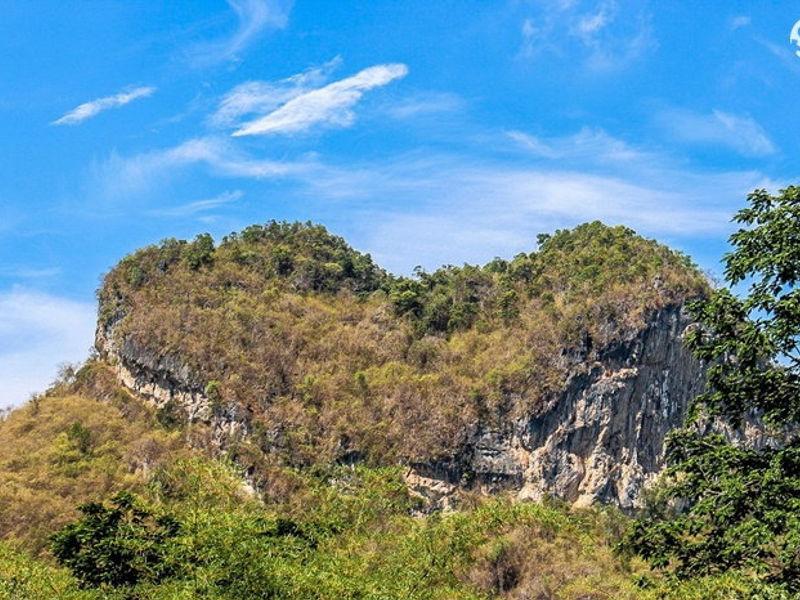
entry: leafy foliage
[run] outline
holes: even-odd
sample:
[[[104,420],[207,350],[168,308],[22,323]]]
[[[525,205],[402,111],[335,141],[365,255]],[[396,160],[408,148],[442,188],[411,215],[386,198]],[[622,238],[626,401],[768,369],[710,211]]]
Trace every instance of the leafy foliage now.
[[[110,508],[100,503],[90,503],[78,507],[83,516],[77,521],[68,525],[52,537],[52,552],[59,563],[69,568],[83,585],[93,587],[109,586],[116,587],[134,585],[142,581],[159,582],[170,574],[170,568],[166,560],[168,542],[177,535],[179,528],[177,521],[166,515],[156,516],[136,504],[132,495],[122,492],[112,497]]]
[[[648,572],[638,561],[620,561],[612,548],[626,522],[617,512],[597,510],[571,511],[554,504],[513,503],[503,498],[477,500],[459,512],[414,518],[408,511],[413,504],[396,469],[334,468],[324,472],[295,474],[298,485],[290,501],[276,504],[244,498],[232,485],[236,476],[223,464],[195,459],[174,464],[154,475],[154,486],[134,501],[151,527],[104,526],[105,518],[96,521],[84,516],[63,531],[86,529],[87,538],[110,541],[109,549],[122,543],[122,553],[143,543],[146,556],[159,555],[163,560],[154,577],[148,567],[135,585],[78,587],[78,582],[61,571],[0,548],[0,592],[16,589],[17,597],[48,598],[47,590],[60,590],[66,598],[214,598],[349,599],[474,600],[490,598],[557,598],[565,600],[596,598],[683,600],[784,599],[776,589],[758,586],[736,573],[677,583]],[[167,515],[180,525],[161,537],[151,515]],[[85,567],[107,581],[103,563],[86,563]],[[99,509],[104,517],[117,512],[115,503]],[[103,557],[107,546],[94,545]]]
[[[101,325],[120,342],[131,342],[161,358],[180,357],[218,412],[243,408],[251,414],[252,441],[231,443],[230,453],[266,490],[261,498],[248,488],[236,463],[205,458],[184,444],[205,445],[211,433],[201,425],[185,424],[168,406],[155,413],[116,385],[111,369],[98,360],[66,374],[53,388],[0,423],[0,598],[201,598],[374,599],[597,598],[785,600],[796,594],[800,464],[796,446],[757,451],[732,447],[721,438],[685,431],[672,438],[668,482],[627,536],[628,544],[658,568],[652,572],[635,556],[618,556],[613,549],[628,521],[609,510],[570,511],[560,506],[468,497],[460,512],[420,516],[397,468],[378,466],[398,459],[425,459],[453,448],[466,424],[528,408],[561,383],[565,350],[578,348],[588,360],[603,346],[636,332],[652,310],[709,292],[704,280],[685,257],[622,228],[593,223],[539,237],[539,251],[479,266],[448,267],[407,278],[392,277],[318,225],[273,223],[228,236],[217,247],[208,235],[191,242],[168,240],[127,257],[108,275],[99,293]],[[741,369],[759,378],[765,369],[778,373],[764,381],[786,385],[791,359],[792,302],[775,303],[772,314],[784,315],[781,327],[765,316],[766,301],[742,309],[719,292],[698,307],[704,323],[691,342],[706,359],[720,362],[716,382],[700,405],[707,413],[732,416],[752,406],[746,396],[720,392]],[[768,246],[777,263],[755,261],[760,242],[741,236],[754,262],[732,262],[745,279],[771,272],[767,292],[784,297],[792,292],[791,247],[781,244],[780,231],[792,235],[793,201],[773,198],[750,224],[769,224]],[[761,407],[778,425],[795,413],[764,395]],[[354,452],[366,460],[359,466],[330,466],[333,460]],[[42,546],[55,533],[52,556]],[[775,281],[790,281],[787,289],[775,291]],[[749,347],[735,345],[743,334]]]
[[[138,490],[144,485],[143,474],[157,467],[166,460],[189,453],[177,432],[167,432],[157,425],[152,412],[113,383],[99,384],[99,380],[111,375],[106,367],[91,364],[78,372],[76,382],[66,396],[47,395],[12,412],[0,425],[0,538],[38,553],[45,548],[49,533],[76,517],[76,505],[102,499],[125,489]],[[109,399],[104,402],[73,394],[78,387]]]
[[[670,437],[667,458],[669,466],[663,483],[648,512],[636,524],[629,536],[630,547],[659,567],[671,569],[680,578],[744,568],[759,578],[779,585],[797,595],[800,589],[800,443],[791,437],[778,448],[768,446],[760,450],[734,446],[723,437],[690,427]],[[729,238],[734,250],[725,256],[725,277],[730,285],[747,284],[747,292],[742,298],[723,288],[695,307],[700,326],[689,336],[689,343],[700,358],[710,362],[708,391],[698,398],[693,417],[697,419],[724,417],[737,423],[755,413],[777,428],[796,428],[800,411],[800,358],[797,353],[800,340],[800,295],[797,289],[800,265],[800,188],[790,187],[773,196],[760,189],[749,195],[749,206],[738,213],[734,220],[743,226]]]

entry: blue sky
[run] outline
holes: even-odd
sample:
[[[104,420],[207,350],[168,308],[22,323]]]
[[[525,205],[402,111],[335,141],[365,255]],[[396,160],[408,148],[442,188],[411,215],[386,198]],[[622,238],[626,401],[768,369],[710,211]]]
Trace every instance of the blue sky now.
[[[20,402],[53,378],[57,363],[84,359],[93,337],[95,290],[103,273],[130,251],[169,236],[188,238],[206,230],[216,236],[274,218],[319,221],[396,273],[447,263],[478,262],[534,249],[535,234],[595,219],[626,225],[690,253],[701,266],[715,272],[730,229],[729,218],[753,187],[777,188],[797,180],[800,62],[788,34],[800,15],[800,5],[788,2],[675,3],[615,0],[407,1],[216,0],[170,3],[125,0],[72,3],[35,1],[3,3],[0,25],[0,359],[1,406]]]

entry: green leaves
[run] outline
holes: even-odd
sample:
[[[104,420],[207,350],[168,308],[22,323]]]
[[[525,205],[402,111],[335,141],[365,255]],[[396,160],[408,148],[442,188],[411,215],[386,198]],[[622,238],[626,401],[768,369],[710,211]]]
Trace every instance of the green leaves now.
[[[729,289],[716,290],[711,296],[690,306],[699,324],[686,337],[696,356],[709,364],[707,392],[697,398],[691,416],[701,422],[689,422],[686,429],[672,433],[666,452],[668,468],[653,499],[627,535],[627,546],[649,560],[656,567],[668,569],[683,578],[743,569],[759,579],[771,582],[800,595],[800,440],[788,440],[779,449],[768,445],[759,450],[734,445],[721,435],[700,433],[718,416],[737,426],[756,416],[779,431],[795,429],[800,421],[800,291],[795,287],[800,277],[800,188],[792,186],[773,196],[759,189],[748,196],[749,206],[738,212],[733,221],[744,225],[729,238],[733,249],[725,258],[725,277],[730,286],[746,285],[746,293],[739,298]]]
[[[183,247],[183,258],[191,270],[197,270],[203,265],[211,264],[214,252],[214,244],[213,239],[210,234],[205,233],[197,236],[193,242]]]
[[[155,515],[138,506],[132,494],[122,492],[113,497],[109,506],[98,503],[89,503],[80,507],[82,518],[64,528],[53,536],[51,550],[59,563],[69,568],[73,574],[83,585],[93,587],[106,586],[117,587],[134,585],[142,581],[158,582],[170,575],[172,569],[165,560],[168,552],[167,544],[179,531],[178,523],[173,518],[163,515]]]

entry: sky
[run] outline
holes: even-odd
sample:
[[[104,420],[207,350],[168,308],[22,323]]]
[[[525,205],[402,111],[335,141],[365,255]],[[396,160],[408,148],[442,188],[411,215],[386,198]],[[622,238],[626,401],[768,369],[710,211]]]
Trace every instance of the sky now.
[[[178,3],[137,0],[83,2],[0,1],[0,409],[47,387],[61,363],[84,360],[94,337],[95,292],[104,273],[126,254],[167,237],[189,238],[206,231],[218,238],[251,224],[276,219],[318,221],[396,274],[445,264],[478,263],[535,249],[536,234],[597,219],[626,226],[690,254],[701,267],[718,276],[732,216],[755,187],[777,190],[798,180],[800,54],[789,34],[800,16],[797,2],[657,2],[617,0],[447,1],[209,0]]]

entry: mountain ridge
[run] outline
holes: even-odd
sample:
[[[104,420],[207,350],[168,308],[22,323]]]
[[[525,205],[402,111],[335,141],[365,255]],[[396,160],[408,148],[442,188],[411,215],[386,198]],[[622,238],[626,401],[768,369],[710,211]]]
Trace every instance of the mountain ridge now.
[[[680,337],[688,322],[680,308],[686,300],[701,295],[707,283],[686,258],[629,230],[595,222],[539,237],[540,250],[507,261],[497,258],[485,266],[445,267],[431,274],[419,270],[414,278],[394,277],[318,225],[274,222],[225,237],[217,247],[205,234],[190,243],[170,239],[125,258],[106,277],[100,291],[97,349],[125,386],[185,420],[210,424],[214,448],[235,455],[258,488],[260,467],[276,463],[300,466],[329,462],[409,465],[422,496],[430,496],[422,483],[438,472],[432,487],[503,489],[507,474],[485,467],[492,462],[475,450],[497,431],[505,432],[485,449],[489,453],[526,455],[513,466],[520,497],[558,496],[576,502],[610,501],[632,509],[644,484],[657,472],[664,435],[681,420],[698,387],[683,380],[700,381],[700,366],[681,349]],[[648,398],[631,419],[649,421],[648,411],[667,411],[651,439],[638,439],[632,427],[593,430],[595,442],[576,452],[562,442],[528,433],[544,406],[557,406],[586,375],[592,382],[579,392],[583,402],[599,394],[600,402],[633,386],[634,402]],[[656,370],[638,362],[636,354],[652,352],[638,337],[654,328],[669,331]],[[606,422],[628,408],[620,401],[586,419]],[[561,423],[549,426],[557,437],[580,435],[585,428]],[[609,361],[614,349],[628,344],[626,358]],[[546,469],[548,445],[561,457]],[[622,443],[598,439],[623,436]],[[658,386],[672,391],[652,393]]]

